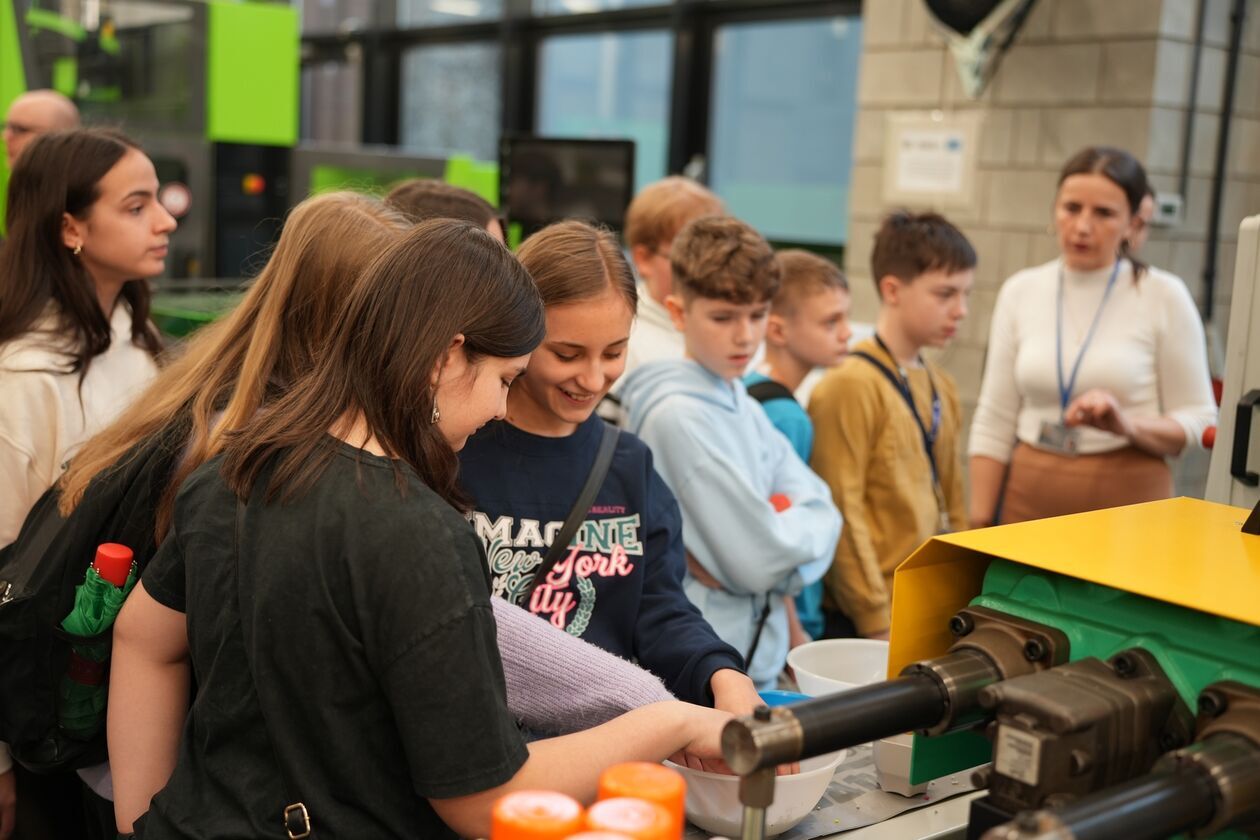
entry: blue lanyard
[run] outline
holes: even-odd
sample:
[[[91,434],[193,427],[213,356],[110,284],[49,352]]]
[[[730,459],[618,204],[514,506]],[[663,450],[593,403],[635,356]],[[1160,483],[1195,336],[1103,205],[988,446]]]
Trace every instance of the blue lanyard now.
[[[1087,349],[1091,343],[1117,278],[1121,263],[1118,259],[1115,263],[1100,303],[1073,365],[1070,378],[1065,384],[1064,379],[1062,345],[1064,294],[1064,274],[1061,262],[1059,267],[1057,301],[1056,358],[1058,384],[1062,418],[1070,402],[1081,364]]]
[[[876,365],[901,395],[920,430],[926,454],[930,463],[934,485],[939,485],[939,476],[934,447],[940,431],[942,408],[938,392],[930,372],[924,364],[931,390],[931,409],[932,413],[930,429],[924,424],[915,404],[908,377],[898,368],[898,376],[881,363],[864,353],[857,353]],[[882,350],[896,363],[896,358],[882,339],[876,333],[875,340]]]

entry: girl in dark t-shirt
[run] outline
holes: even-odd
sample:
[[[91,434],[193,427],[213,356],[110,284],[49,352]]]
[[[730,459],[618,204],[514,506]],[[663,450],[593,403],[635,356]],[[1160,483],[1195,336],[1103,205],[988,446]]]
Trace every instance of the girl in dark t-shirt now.
[[[551,621],[557,627],[640,664],[660,677],[677,697],[697,703],[711,704],[736,714],[749,714],[761,701],[737,651],[721,640],[684,593],[682,583],[686,565],[678,503],[653,467],[651,451],[634,435],[621,432],[607,476],[564,556],[536,582],[538,567],[573,505],[595,460],[604,423],[594,411],[622,372],[638,295],[632,272],[613,235],[577,220],[554,224],[528,238],[518,255],[537,283],[546,308],[547,333],[525,376],[509,395],[506,420],[490,424],[461,453],[461,482],[473,498],[472,522],[487,551],[493,593]]]
[[[507,710],[482,553],[457,511],[465,506],[456,484],[456,452],[479,426],[504,413],[507,391],[544,333],[541,303],[530,277],[502,246],[471,223],[438,220],[423,223],[385,250],[348,294],[324,356],[233,433],[220,456],[191,475],[176,501],[173,527],[116,623],[112,681],[147,699],[143,715],[111,696],[110,746],[138,762],[167,755],[168,745],[152,743],[188,688],[163,681],[163,664],[188,655],[198,684],[170,780],[135,827],[141,837],[261,836],[279,823],[333,837],[485,836],[492,802],[510,789],[541,786],[592,799],[601,768],[626,759],[658,760],[682,750],[696,759],[717,757],[725,714],[673,701],[646,706],[587,732],[524,745]]]

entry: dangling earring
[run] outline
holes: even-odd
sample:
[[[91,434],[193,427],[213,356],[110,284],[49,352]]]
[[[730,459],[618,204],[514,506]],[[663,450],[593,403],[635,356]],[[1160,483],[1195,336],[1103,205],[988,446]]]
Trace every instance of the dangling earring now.
[[[437,424],[440,419],[440,412],[437,404],[435,399],[433,405],[431,415],[431,424]]]
[[[80,256],[82,249],[82,243],[76,245],[72,252],[74,256]]]

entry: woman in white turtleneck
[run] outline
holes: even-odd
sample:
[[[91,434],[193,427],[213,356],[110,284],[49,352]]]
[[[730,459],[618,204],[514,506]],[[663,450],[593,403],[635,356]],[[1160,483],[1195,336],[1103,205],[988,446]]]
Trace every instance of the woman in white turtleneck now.
[[[1210,384],[1203,327],[1192,298],[1180,278],[1132,259],[1128,243],[1147,184],[1144,169],[1127,151],[1091,146],[1072,156],[1060,173],[1053,220],[1062,256],[1048,263],[1018,272],[1005,282],[995,306],[984,377],[970,438],[971,518],[973,527],[1048,517],[1170,497],[1173,483],[1166,459],[1201,444],[1204,429],[1216,422],[1217,411]]]

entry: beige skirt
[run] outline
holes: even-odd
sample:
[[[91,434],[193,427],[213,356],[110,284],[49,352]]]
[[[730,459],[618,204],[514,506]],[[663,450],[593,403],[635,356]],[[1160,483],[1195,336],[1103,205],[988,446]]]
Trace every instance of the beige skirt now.
[[[1106,453],[1068,457],[1019,442],[1013,452],[1003,497],[1000,521],[1004,524],[1171,498],[1173,487],[1171,472],[1165,460],[1132,447]]]

